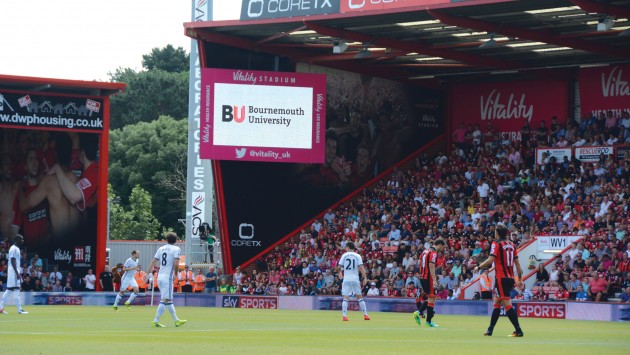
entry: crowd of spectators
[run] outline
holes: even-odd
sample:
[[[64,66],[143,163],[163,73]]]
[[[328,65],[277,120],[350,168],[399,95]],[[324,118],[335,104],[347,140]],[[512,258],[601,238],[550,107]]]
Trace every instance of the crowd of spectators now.
[[[21,285],[21,290],[26,292],[31,291],[70,292],[75,291],[95,291],[96,283],[96,276],[90,268],[86,274],[80,277],[70,272],[61,272],[57,266],[52,266],[47,270],[41,258],[36,254],[31,258],[27,258],[26,252],[22,250],[21,260],[23,260],[21,267],[21,276],[22,280]],[[10,245],[9,241],[6,239],[0,242],[0,290],[5,290],[8,272],[8,262],[6,256]]]
[[[262,295],[337,295],[341,287],[337,264],[347,241],[355,242],[367,268],[368,282],[363,293],[371,296],[416,297],[420,290],[418,256],[436,237],[444,238],[449,246],[439,254],[436,267],[438,275],[438,297],[442,299],[458,299],[463,288],[479,277],[472,270],[487,258],[496,224],[503,223],[509,228],[512,241],[521,246],[535,236],[554,235],[576,235],[584,238],[554,264],[550,273],[542,269],[535,274],[537,290],[517,289],[513,297],[545,299],[550,295],[541,293],[547,286],[556,288],[554,298],[602,301],[621,293],[620,298],[627,300],[630,289],[630,232],[628,218],[630,159],[621,160],[612,155],[602,156],[593,164],[573,159],[557,163],[553,157],[546,157],[543,165],[535,165],[535,148],[592,145],[610,145],[630,142],[630,116],[626,111],[618,118],[608,115],[563,123],[553,118],[548,129],[544,122],[535,129],[526,122],[520,132],[520,140],[510,141],[494,130],[491,123],[484,132],[477,126],[461,127],[454,132],[450,154],[420,155],[409,169],[396,169],[374,185],[363,189],[352,199],[314,219],[309,227],[292,237],[258,260],[250,272],[238,269],[233,275],[217,274],[217,292]],[[85,278],[78,278],[69,273],[62,275],[55,269],[44,271],[34,258],[23,264],[23,290],[46,290],[50,291],[81,290],[85,288]],[[0,282],[6,279],[8,240],[0,248]]]
[[[510,141],[495,131],[489,123],[486,131],[470,126],[455,131],[450,154],[418,155],[412,168],[396,170],[371,187],[365,188],[352,200],[326,212],[321,218],[315,218],[309,228],[294,236],[257,261],[250,275],[238,269],[232,277],[219,276],[219,292],[277,295],[300,295],[339,294],[340,286],[337,263],[347,241],[354,241],[365,262],[369,281],[364,291],[368,295],[416,297],[419,291],[418,256],[437,236],[447,240],[448,248],[439,254],[437,264],[439,299],[459,298],[462,288],[478,278],[473,268],[486,259],[496,223],[504,223],[510,230],[510,238],[520,246],[536,236],[553,235],[577,235],[584,238],[566,256],[555,263],[548,280],[542,280],[543,285],[557,287],[559,296],[572,299],[606,300],[629,286],[630,231],[628,227],[628,210],[630,159],[620,160],[613,156],[601,155],[597,163],[584,163],[574,158],[559,163],[552,157],[546,157],[543,165],[535,165],[535,147],[628,144],[630,137],[630,115],[626,111],[619,119],[608,115],[560,124],[554,116],[548,128],[544,122],[534,129],[526,122],[520,133],[520,141]],[[514,297],[542,297],[527,290],[516,290]]]

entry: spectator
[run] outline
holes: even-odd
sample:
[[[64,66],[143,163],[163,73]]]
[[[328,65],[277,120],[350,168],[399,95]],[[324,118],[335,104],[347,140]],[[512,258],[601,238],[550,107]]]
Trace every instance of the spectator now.
[[[493,281],[489,274],[489,269],[485,269],[481,275],[480,276],[480,283],[481,299],[486,300],[492,299],[492,287]]]
[[[31,280],[30,276],[26,276],[23,278],[23,282],[21,284],[21,290],[25,292],[32,291],[33,291],[33,285],[31,284]]]
[[[120,289],[122,277],[124,273],[123,269],[124,267],[123,263],[118,263],[114,269],[112,270],[114,289],[114,291],[120,291]]]
[[[44,291],[51,291],[52,286],[49,282],[49,278],[50,274],[49,272],[43,272],[42,275],[41,279],[40,279],[42,287]]]
[[[549,282],[545,285],[548,286],[553,287],[557,287],[559,284],[560,276],[560,272],[557,268],[555,264],[553,264],[551,273],[548,276]]]
[[[388,278],[393,280],[400,274],[401,270],[398,265],[398,263],[394,261],[392,264],[392,266],[389,272],[389,276]]]
[[[58,271],[58,267],[54,265],[52,273],[50,271],[49,282],[54,285],[55,284],[57,280],[62,280],[62,276],[61,272]]]
[[[401,233],[399,229],[397,228],[396,224],[391,224],[390,230],[387,235],[387,240],[389,245],[394,246],[398,246],[401,239]]]
[[[576,301],[588,301],[589,299],[589,297],[586,291],[584,291],[584,289],[582,285],[579,285],[577,290],[576,297]]]
[[[623,303],[629,303],[630,301],[630,286],[624,289],[620,296],[620,302]]]
[[[221,278],[220,284],[218,290],[219,293],[228,293],[229,289],[229,286],[227,282],[227,279],[223,278],[222,280]]]
[[[370,284],[370,288],[368,289],[367,296],[379,296],[379,289],[375,286],[377,286],[375,282],[371,282]]]
[[[455,300],[460,298],[461,293],[461,289],[457,283],[455,283],[454,288],[452,291],[453,296]]]
[[[530,301],[534,299],[534,294],[528,289],[526,287],[524,283],[519,283],[521,284],[516,286],[513,290],[510,295],[512,299],[522,300],[526,301]]]
[[[439,287],[438,285],[437,295],[436,299],[447,299],[447,298],[449,294],[448,290],[441,285]]]
[[[577,279],[576,274],[571,273],[569,279],[566,284],[567,290],[569,293],[569,299],[571,300],[575,300],[578,288],[579,287],[580,283]]]
[[[73,291],[79,291],[81,288],[81,282],[78,277],[73,277],[75,276],[71,273],[73,272],[68,272],[64,281],[69,284]]]
[[[95,291],[96,282],[96,278],[94,274],[92,269],[88,269],[87,273],[83,278],[85,290],[88,291]]]
[[[604,278],[600,277],[598,272],[593,272],[591,275],[592,277],[589,284],[589,288],[588,293],[591,300],[597,302],[602,301],[606,301],[607,297],[608,287],[608,282]]]
[[[555,298],[558,301],[565,301],[569,299],[569,292],[564,288],[565,287],[561,284],[558,285],[558,290],[556,291]]]
[[[216,293],[217,291],[217,275],[214,267],[209,267],[208,273],[205,276],[205,292],[208,293]]]
[[[241,271],[240,266],[237,266],[233,275],[233,281],[237,282],[236,283],[236,285],[241,285],[243,276],[243,274]]]
[[[40,270],[43,268],[43,264],[41,259],[40,259],[38,254],[35,254],[33,258],[32,258],[30,262],[30,266],[31,268],[35,266],[39,268]]]
[[[276,296],[278,295],[278,289],[276,285],[276,283],[272,282],[270,283],[269,283],[265,291],[266,296],[267,295]]]
[[[455,279],[458,279],[462,272],[462,267],[461,260],[456,258],[453,266],[451,269],[451,273],[454,275]]]
[[[549,274],[545,268],[543,263],[538,264],[538,269],[536,275],[536,280],[534,284],[536,286],[546,286],[549,281]]]
[[[138,286],[138,291],[141,292],[146,292],[149,286],[145,280],[147,280],[147,276],[145,271],[142,269],[141,264],[137,264],[137,270],[134,276],[135,279]]]
[[[112,274],[108,265],[105,265],[104,268],[103,272],[99,275],[99,279],[100,287],[102,291],[113,291],[113,274]]]
[[[59,279],[57,279],[51,288],[52,292],[63,292],[64,290],[63,286],[61,284],[61,280]]]
[[[200,293],[204,292],[206,283],[206,280],[205,276],[201,273],[201,269],[199,268],[198,268],[195,275],[194,276],[193,280],[194,280],[193,288],[193,292],[196,293]]]
[[[33,287],[33,291],[37,292],[41,292],[44,291],[44,288],[41,282],[41,279],[36,279]]]
[[[455,277],[454,273],[452,272],[450,272],[446,282],[446,284],[445,288],[448,290],[453,290],[456,284],[457,285],[458,285],[458,281]]]
[[[185,265],[184,270],[179,272],[177,275],[178,281],[178,285],[181,292],[185,292],[188,293],[193,292],[194,278],[194,276],[188,265]]]

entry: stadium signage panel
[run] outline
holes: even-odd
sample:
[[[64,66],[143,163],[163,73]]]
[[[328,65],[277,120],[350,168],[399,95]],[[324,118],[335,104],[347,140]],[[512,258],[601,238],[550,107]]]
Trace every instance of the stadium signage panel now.
[[[326,76],[319,74],[213,69],[202,69],[201,135],[200,154],[201,159],[277,162],[322,163],[324,159],[324,131],[326,115]]]
[[[66,296],[48,295],[46,304],[51,305],[82,305],[83,303],[83,297],[81,296]]]
[[[561,164],[566,156],[569,161],[572,159],[572,148],[558,148],[544,147],[542,148],[536,148],[536,165],[544,165],[544,158],[545,158],[543,153],[545,153],[551,157],[555,157],[557,164]]]
[[[569,246],[572,243],[582,239],[582,236],[536,236],[537,246],[537,252],[550,251],[555,251],[555,252],[563,250]]]
[[[249,20],[270,19],[305,16],[327,14],[339,13],[340,5],[340,0],[243,0],[241,10],[241,20]]]
[[[239,296],[223,296],[222,299],[222,303],[221,301],[222,308],[235,308],[239,307]]]
[[[622,111],[630,112],[630,65],[625,65],[620,65],[590,68],[581,68],[579,74],[581,116],[586,117],[597,116],[610,110],[615,117],[619,117]]]
[[[221,306],[224,308],[246,308],[269,309],[278,309],[278,297],[248,296],[223,296],[222,299]]]
[[[487,131],[489,123],[497,131],[501,133],[501,140],[521,141],[521,129],[528,121],[532,131],[540,126],[541,122],[545,121],[546,127],[550,127],[551,117],[566,117],[568,104],[568,85],[566,81],[552,80],[538,80],[536,81],[526,81],[495,83],[465,84],[453,86],[450,91],[452,113],[453,131],[459,128],[461,122],[465,125],[479,125],[482,132]],[[555,100],[548,100],[551,96]]]
[[[630,153],[628,153],[630,150],[630,145],[624,145],[622,146],[617,146],[615,149],[617,160],[621,162],[625,160],[626,156]]]
[[[278,301],[277,297],[267,297],[245,296],[240,296],[239,303],[240,308],[248,308],[271,309],[278,309]]]
[[[73,129],[81,130],[98,131],[103,131],[103,100],[98,98],[73,97],[50,95],[24,94],[26,93],[2,91],[0,95],[0,126],[13,126],[27,128],[36,128]]]
[[[376,10],[392,9],[399,8],[435,4],[450,3],[452,0],[341,0],[341,12],[352,12]]]
[[[598,161],[601,154],[605,155],[603,156],[613,155],[614,147],[610,146],[590,146],[588,147],[575,147],[575,153],[576,159],[577,159],[583,162],[588,162],[593,163]]]
[[[191,225],[190,234],[192,238],[200,238],[199,228],[204,221],[204,213],[206,210],[205,204],[206,200],[205,192],[194,191],[192,194],[192,206]]]
[[[519,317],[538,318],[544,318],[565,319],[566,315],[566,303],[550,303],[528,302],[520,302],[516,303],[517,312]]]

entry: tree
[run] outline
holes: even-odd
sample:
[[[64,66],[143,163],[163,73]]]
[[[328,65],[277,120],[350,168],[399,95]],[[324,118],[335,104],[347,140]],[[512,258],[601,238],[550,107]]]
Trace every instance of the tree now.
[[[128,207],[131,203],[132,186],[140,186],[152,196],[152,211],[160,223],[166,227],[177,228],[177,219],[182,217],[185,212],[185,194],[187,150],[187,120],[177,120],[167,116],[162,116],[151,122],[142,122],[111,131],[110,136],[110,160],[109,179],[114,191],[121,196],[121,205]]]
[[[170,116],[179,119],[188,117],[188,72],[169,72],[159,69],[137,72],[128,68],[124,69],[120,68],[113,73],[109,73],[110,81],[125,82],[127,86],[123,94],[111,96],[111,112],[110,129],[115,129],[140,122],[150,122],[162,115]]]
[[[129,210],[117,203],[110,203],[110,239],[115,240],[145,240],[154,239],[157,235],[161,227],[159,223],[152,213],[152,200],[148,192],[139,186],[135,186],[132,190],[129,200]],[[110,190],[110,199],[115,201],[115,194]]]
[[[142,67],[148,70],[161,70],[172,73],[187,72],[189,71],[189,56],[182,47],[174,48],[170,43],[162,49],[158,48],[153,48],[150,54],[146,54],[142,56]]]

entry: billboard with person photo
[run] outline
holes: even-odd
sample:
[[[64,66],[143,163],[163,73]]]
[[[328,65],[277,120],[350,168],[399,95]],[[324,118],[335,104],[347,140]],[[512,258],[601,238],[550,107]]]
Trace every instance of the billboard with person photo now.
[[[69,270],[81,275],[96,265],[97,229],[97,208],[100,174],[99,152],[103,127],[103,99],[93,98],[30,94],[18,92],[2,92],[3,105],[0,114],[0,239],[10,239],[18,233],[24,236],[24,248],[28,255],[36,253],[49,264],[57,265],[60,270]]]

